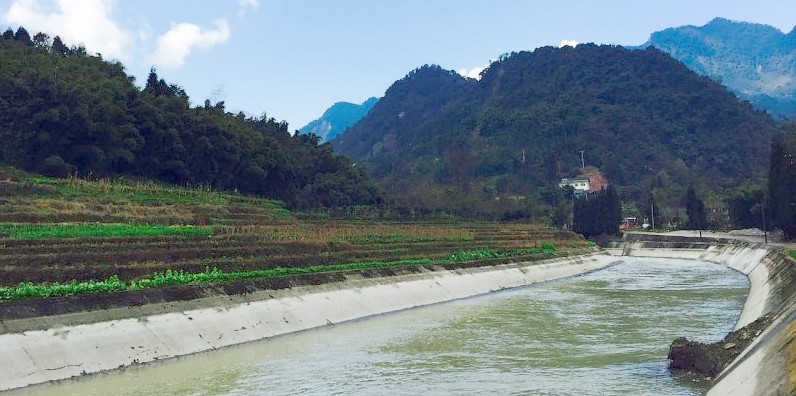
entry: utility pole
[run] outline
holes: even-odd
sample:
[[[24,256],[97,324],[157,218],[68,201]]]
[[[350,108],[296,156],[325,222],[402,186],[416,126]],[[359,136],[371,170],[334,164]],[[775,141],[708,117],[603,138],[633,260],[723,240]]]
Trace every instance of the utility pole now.
[[[765,216],[765,197],[763,194],[761,206],[762,220],[762,224],[764,235],[764,244],[768,244],[767,238],[767,234]]]
[[[580,150],[581,157],[582,163],[582,169],[586,168],[585,167],[585,162],[584,155],[585,151],[584,150]]]
[[[656,229],[655,228],[655,224],[654,207],[654,203],[651,203],[651,216],[652,230]]]

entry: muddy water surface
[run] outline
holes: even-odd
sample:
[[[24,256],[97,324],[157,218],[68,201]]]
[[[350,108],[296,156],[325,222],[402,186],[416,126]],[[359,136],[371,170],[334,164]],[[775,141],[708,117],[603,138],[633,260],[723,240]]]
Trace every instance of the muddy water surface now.
[[[705,391],[687,381],[671,377],[666,368],[666,355],[670,342],[679,335],[711,343],[723,337],[735,324],[749,287],[744,275],[719,265],[681,260],[625,258],[623,263],[584,276],[337,325],[163,363],[58,384],[35,387],[12,394],[71,395],[445,395],[480,394],[523,395],[699,395]]]

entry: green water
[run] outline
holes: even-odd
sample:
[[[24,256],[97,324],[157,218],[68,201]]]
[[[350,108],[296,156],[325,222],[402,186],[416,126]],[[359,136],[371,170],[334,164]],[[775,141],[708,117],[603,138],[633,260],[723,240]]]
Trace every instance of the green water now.
[[[31,388],[20,394],[81,395],[451,395],[487,394],[510,395],[698,395],[705,391],[690,382],[672,377],[666,369],[666,355],[670,342],[679,335],[704,341],[716,341],[733,328],[749,287],[745,276],[719,265],[689,261],[633,258],[610,268],[584,276],[362,320],[157,364],[59,384]]]

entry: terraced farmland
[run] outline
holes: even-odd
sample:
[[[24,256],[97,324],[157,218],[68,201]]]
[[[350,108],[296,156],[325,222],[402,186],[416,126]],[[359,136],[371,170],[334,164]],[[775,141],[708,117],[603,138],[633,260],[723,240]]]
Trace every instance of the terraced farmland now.
[[[278,202],[203,189],[188,189],[145,182],[46,178],[0,168],[0,317],[29,317],[48,312],[58,313],[188,299],[217,294],[241,293],[342,280],[341,276],[353,271],[363,276],[382,276],[440,266],[445,268],[536,260],[592,250],[587,241],[571,233],[528,224],[464,223],[455,222],[415,223],[356,221],[299,221]]]
[[[202,272],[207,268],[217,268],[225,272],[239,272],[284,267],[299,267],[373,261],[395,261],[426,258],[440,260],[456,252],[489,249],[496,251],[520,251],[539,247],[544,243],[551,243],[560,254],[588,248],[586,242],[572,234],[526,225],[477,224],[465,225],[450,225],[434,224],[422,225],[342,223],[295,223],[270,226],[216,227],[211,236],[192,236],[170,235],[151,237],[97,237],[18,240],[0,237],[0,286],[12,286],[22,282],[58,282],[100,280],[116,275],[123,281],[135,280],[169,270],[177,270],[192,273]]]

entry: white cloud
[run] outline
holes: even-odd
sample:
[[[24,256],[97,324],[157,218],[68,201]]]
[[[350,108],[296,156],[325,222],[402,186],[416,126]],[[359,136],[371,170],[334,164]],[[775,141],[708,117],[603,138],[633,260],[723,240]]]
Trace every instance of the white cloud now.
[[[467,68],[463,68],[457,71],[461,75],[465,77],[472,78],[478,80],[481,78],[480,73],[484,70],[489,67],[489,65],[495,60],[490,60],[489,63],[482,66],[477,66],[472,68],[468,70]]]
[[[132,34],[121,29],[111,17],[114,0],[14,0],[10,7],[0,18],[6,24],[25,27],[32,35],[38,32],[44,32],[52,36],[59,35],[67,45],[83,44],[90,53],[100,53],[106,58],[114,58],[124,61],[129,60],[135,41]]]
[[[215,21],[216,29],[203,29],[196,25],[188,23],[182,23],[171,26],[171,29],[156,39],[157,47],[152,56],[153,63],[158,66],[168,69],[176,69],[181,67],[185,62],[186,58],[194,48],[207,49],[227,41],[231,34],[230,29],[226,20],[220,19]]]
[[[559,48],[562,48],[566,46],[575,47],[579,44],[576,40],[562,40],[559,44]]]
[[[260,4],[260,0],[238,0],[239,9],[238,12],[238,17],[243,18],[247,13],[247,12],[256,10]]]

